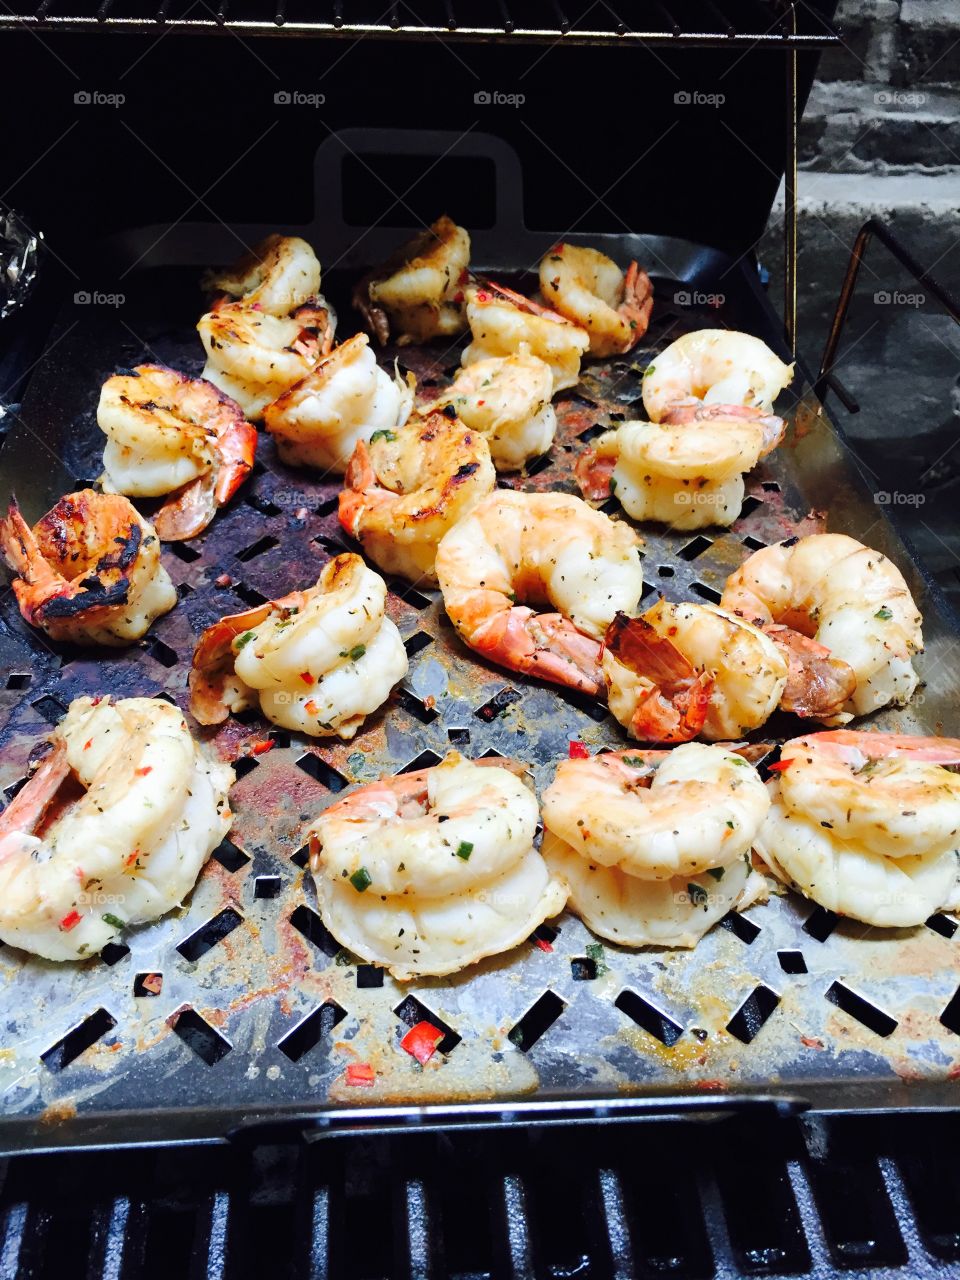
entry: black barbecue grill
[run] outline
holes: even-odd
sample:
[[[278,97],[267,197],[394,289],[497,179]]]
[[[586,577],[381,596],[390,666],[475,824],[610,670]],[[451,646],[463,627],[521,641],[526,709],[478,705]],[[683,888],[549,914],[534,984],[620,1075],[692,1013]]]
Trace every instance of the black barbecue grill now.
[[[452,744],[470,755],[517,754],[532,762],[541,785],[570,738],[619,746],[620,732],[600,706],[477,663],[456,644],[435,591],[391,582],[391,604],[412,665],[388,713],[354,744],[315,744],[245,714],[217,740],[238,761],[237,820],[182,913],[137,932],[81,967],[65,969],[1,951],[0,1149],[9,1152],[0,1199],[0,1276],[248,1275],[268,1269],[295,1276],[825,1275],[839,1268],[895,1276],[948,1273],[959,1257],[956,1174],[949,1162],[960,1051],[955,920],[939,915],[909,936],[879,938],[792,897],[727,920],[688,955],[602,948],[567,914],[507,960],[479,965],[467,980],[399,984],[341,951],[318,917],[302,844],[303,820],[352,783],[437,761]],[[0,6],[9,142],[10,201],[47,236],[36,288],[4,328],[2,498],[15,489],[29,520],[100,469],[94,410],[102,378],[148,357],[198,373],[198,271],[275,228],[304,234],[316,247],[346,334],[351,283],[411,228],[445,210],[472,230],[474,265],[520,287],[557,235],[642,262],[656,279],[657,305],[645,342],[625,359],[587,365],[580,386],[559,398],[555,447],[530,467],[526,487],[571,489],[570,462],[582,442],[632,413],[648,358],[684,330],[720,323],[755,333],[787,357],[795,337],[795,225],[792,202],[797,120],[833,10],[829,3],[547,3],[283,4],[50,3],[27,12]],[[15,795],[32,744],[80,692],[155,693],[185,705],[185,671],[197,633],[214,618],[296,587],[349,542],[335,518],[337,483],[284,469],[263,437],[254,477],[200,539],[164,549],[182,601],[133,652],[95,655],[39,642],[7,598],[0,605],[0,786]],[[711,600],[742,555],[830,512],[830,528],[863,537],[902,565],[926,618],[925,698],[883,726],[957,731],[952,627],[938,594],[880,514],[800,370],[789,409],[793,438],[751,477],[743,515],[728,532],[645,533],[647,594]],[[762,287],[753,250],[785,171],[785,331]],[[446,1032],[436,1064],[422,1072],[395,1046],[400,1033],[424,1016]],[[458,350],[391,350],[429,387],[449,379]],[[346,1054],[376,1058],[383,1086],[370,1099],[340,1085]],[[269,732],[276,749],[257,759],[246,750]]]

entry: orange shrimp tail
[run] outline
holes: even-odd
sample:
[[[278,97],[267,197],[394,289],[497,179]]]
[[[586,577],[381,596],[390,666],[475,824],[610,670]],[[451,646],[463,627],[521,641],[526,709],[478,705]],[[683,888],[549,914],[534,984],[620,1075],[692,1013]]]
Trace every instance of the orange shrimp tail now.
[[[587,450],[577,458],[574,470],[576,480],[584,497],[591,501],[603,501],[610,496],[612,475],[617,459],[612,456],[599,457],[595,450]]]
[[[630,350],[646,333],[649,323],[654,300],[652,283],[648,275],[634,260],[628,265],[624,285],[624,299],[617,311],[630,327],[629,341],[624,350]]]
[[[788,759],[812,749],[828,751],[839,756],[866,756],[873,759],[901,756],[915,760],[943,765],[960,764],[960,740],[956,739],[850,730],[828,730],[797,738],[785,743],[781,749],[781,759]]]
[[[543,318],[568,327],[574,323],[557,312],[509,288],[491,280],[476,277],[477,290],[476,301],[483,303],[500,301],[509,303],[522,312]]]
[[[598,693],[603,683],[599,664],[600,646],[597,641],[581,632],[562,614],[536,614],[529,608],[518,606],[493,615],[472,634],[470,643],[477,651],[508,668],[593,695]]]
[[[248,476],[254,464],[257,444],[257,430],[251,423],[243,420],[232,423],[218,440],[217,447],[219,462],[214,491],[214,498],[217,506],[225,505]]]
[[[59,738],[33,775],[21,789],[0,816],[0,845],[6,836],[16,833],[32,833],[39,824],[62,784],[70,772],[65,743]],[[0,860],[3,856],[3,851],[0,847]]]
[[[154,528],[161,541],[180,541],[195,537],[209,525],[217,509],[215,474],[211,470],[172,493],[157,511],[154,518]]]
[[[620,663],[648,682],[650,687],[642,695],[631,720],[630,730],[640,740],[674,743],[690,741],[700,732],[705,721],[714,685],[714,677],[706,671],[699,672],[668,637],[661,636],[644,617],[630,618],[619,612],[607,629],[604,645]]]
[[[370,492],[378,488],[378,477],[370,459],[369,449],[365,441],[361,440],[356,444],[344,477],[344,488],[339,495],[338,506],[338,518],[342,527],[352,536],[357,537],[363,513],[369,505]]]
[[[693,740],[701,730],[705,721],[715,680],[709,673],[703,672],[698,675],[691,685],[667,697],[659,687],[652,686],[643,694],[631,719],[630,730],[637,740],[673,744],[684,743]]]
[[[22,616],[32,625],[37,625],[44,605],[53,598],[68,594],[70,590],[69,583],[48,564],[41,551],[33,532],[23,518],[15,498],[11,498],[6,518],[0,520],[0,550],[8,566],[18,575],[12,585]]]
[[[780,702],[781,709],[805,717],[823,718],[836,714],[852,696],[857,686],[856,672],[846,662],[832,656],[828,648],[792,629],[780,624],[768,624],[762,628],[778,648],[788,664],[787,680]]]

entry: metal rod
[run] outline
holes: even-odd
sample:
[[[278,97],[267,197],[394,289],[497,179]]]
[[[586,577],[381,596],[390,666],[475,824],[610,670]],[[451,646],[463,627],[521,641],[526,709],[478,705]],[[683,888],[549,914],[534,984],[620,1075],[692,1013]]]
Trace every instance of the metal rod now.
[[[879,239],[893,256],[906,268],[916,281],[934,295],[955,322],[960,323],[960,301],[926,270],[885,224],[877,219],[872,218],[863,224],[854,242],[821,361],[819,373],[813,389],[822,403],[828,388],[837,389],[833,366],[866,249],[872,237]]]
[[[787,342],[792,355],[796,357],[798,348],[797,333],[797,263],[798,241],[797,178],[798,135],[798,76],[797,53],[795,47],[788,47],[786,54],[786,157],[784,175],[785,218],[784,223],[784,321]],[[797,36],[797,19],[795,7],[791,2],[788,17],[791,37]]]

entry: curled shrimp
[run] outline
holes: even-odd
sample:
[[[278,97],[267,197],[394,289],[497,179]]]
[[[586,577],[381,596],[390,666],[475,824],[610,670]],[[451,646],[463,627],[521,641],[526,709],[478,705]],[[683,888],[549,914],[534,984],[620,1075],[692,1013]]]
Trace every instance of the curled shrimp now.
[[[195,650],[190,678],[191,711],[200,724],[219,724],[230,714],[256,705],[274,723],[315,736],[332,735],[352,739],[366,718],[386,701],[394,685],[407,673],[407,656],[397,628],[385,614],[386,587],[382,579],[351,552],[335,557],[325,566],[316,585],[221,620],[204,631]]]
[[[381,345],[387,343],[392,331],[398,344],[427,341],[435,337],[456,335],[465,328],[463,301],[471,248],[469,233],[444,214],[429,227],[402,246],[382,265],[362,278],[354,290],[353,305],[364,317],[368,326]]]
[[[406,382],[397,374],[392,378],[378,364],[365,334],[357,334],[322,357],[309,373],[264,410],[266,428],[275,439],[281,459],[289,465],[311,467],[343,473],[357,443],[375,435],[396,431],[405,422],[413,407],[415,379],[410,373]]]
[[[97,411],[97,423],[105,435],[103,487],[107,491],[137,498],[170,495],[155,514],[155,527],[162,541],[193,538],[207,526],[218,508],[228,502],[253,468],[257,437],[255,428],[246,421],[239,406],[207,381],[192,378],[160,365],[139,365],[131,373],[114,375],[103,384]]]
[[[210,760],[192,739],[179,709],[159,699],[75,699],[51,736],[52,750],[0,817],[0,940],[52,960],[78,960],[94,954],[130,925],[152,920],[179,906],[194,884],[207,857],[227,833],[232,819],[226,794],[235,777],[230,766]]]
[[[590,342],[586,330],[554,311],[492,281],[483,281],[467,290],[466,314],[472,337],[460,360],[464,368],[487,358],[512,356],[525,344],[531,353],[550,366],[554,392],[574,386],[578,382],[581,359]]]
[[[333,346],[335,315],[322,300],[312,300],[285,316],[276,316],[243,302],[219,304],[200,318],[197,328],[207,356],[202,376],[234,400],[250,420],[258,420],[266,407],[307,374]]]
[[[651,422],[659,422],[675,411],[707,405],[727,410],[740,407],[756,410],[763,416],[770,415],[775,398],[793,379],[793,365],[786,365],[760,339],[748,334],[720,329],[705,329],[682,335],[654,359],[644,373],[642,388],[644,406]]]
[[[711,525],[728,526],[739,516],[745,491],[743,477],[772,446],[762,423],[742,418],[705,415],[680,423],[627,422],[597,438],[593,445],[578,458],[574,471],[584,497],[599,502],[613,494],[633,519],[662,522],[682,531]]]
[[[692,946],[706,930],[739,902],[749,877],[748,853],[770,805],[758,773],[743,757],[723,747],[689,743],[668,751],[621,751],[561,762],[543,797],[544,856],[553,871],[568,883],[571,907],[601,936],[628,945]]]
[[[318,903],[323,922],[338,941],[367,961],[383,965],[398,979],[453,973],[487,956],[507,951],[528,937],[541,922],[561,912],[567,895],[533,846],[539,809],[534,794],[497,759],[484,768],[452,753],[440,766],[384,779],[360,788],[324,811],[310,829],[311,866],[317,881]]]
[[[683,742],[700,735],[711,740],[733,740],[761,726],[779,705],[787,680],[787,663],[772,640],[743,620],[711,606],[661,601],[636,619],[619,613],[606,632],[602,662],[611,711],[632,736],[644,741]]]
[[[550,449],[557,427],[556,413],[551,402],[553,391],[553,377],[550,367],[542,360],[531,354],[526,344],[522,343],[514,355],[480,360],[459,371],[449,389],[434,404],[438,407],[444,403],[452,405],[463,422],[486,437],[493,462],[498,470],[514,470]]]
[[[26,524],[14,499],[0,525],[0,551],[15,575],[13,587],[23,619],[58,641],[112,645],[127,645],[143,636],[154,620],[174,607],[178,595],[160,559],[160,544],[156,533],[125,498],[85,489],[65,496],[31,528]]]
[[[904,705],[919,683],[910,658],[922,650],[921,616],[901,572],[883,555],[843,534],[816,534],[763,548],[752,554],[726,582],[720,606],[769,629],[772,638],[781,645],[790,644],[789,638],[769,626],[777,623],[817,642],[832,658],[852,670],[856,685],[841,704],[832,709],[807,711],[830,724],[841,724],[891,703]]]
[[[395,431],[380,431],[368,446],[359,440],[346,474],[339,502],[339,519],[344,528],[361,543],[368,555],[384,570],[417,581],[436,583],[436,557],[438,544],[445,534],[495,488],[496,476],[485,437],[444,412],[437,411],[412,419]]]
[[[437,551],[436,568],[446,610],[462,639],[480,654],[506,667],[596,695],[601,687],[600,640],[617,611],[634,612],[643,589],[639,536],[624,524],[615,522],[571,495],[499,491],[491,494],[444,536]],[[556,612],[536,613],[526,602],[548,602]]]
[[[320,291],[321,268],[311,246],[302,238],[271,234],[261,241],[229,269],[205,273],[203,284],[207,291],[221,293],[275,316],[284,316],[317,297]]]
[[[653,304],[653,290],[649,276],[632,260],[624,274],[613,260],[598,251],[561,242],[542,259],[539,270],[540,286],[544,299],[559,312],[588,332],[590,354],[597,357],[607,357],[627,352],[642,338],[647,329]]]
[[[829,910],[879,926],[902,927],[917,925],[954,899],[957,887],[960,834],[960,778],[949,766],[960,764],[960,740],[840,730],[811,734],[784,744],[775,779],[770,782],[771,810],[755,843],[756,851],[779,878]]]

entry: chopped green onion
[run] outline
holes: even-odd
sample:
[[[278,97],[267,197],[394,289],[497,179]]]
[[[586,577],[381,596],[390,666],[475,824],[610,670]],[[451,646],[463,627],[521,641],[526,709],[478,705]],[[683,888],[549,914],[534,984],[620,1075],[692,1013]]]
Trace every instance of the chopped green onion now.
[[[465,841],[461,841],[456,850],[456,856],[466,861],[470,859],[474,846],[472,842]]]
[[[366,868],[361,866],[349,878],[350,882],[358,893],[364,892],[372,883],[372,879]]]
[[[114,914],[110,913],[103,913],[102,917],[103,921],[112,927],[118,929],[122,929],[126,927],[126,922]]]
[[[353,661],[357,661],[365,655],[366,651],[366,647],[362,644],[359,644],[350,650],[348,656]]]
[[[886,621],[890,620],[893,617],[892,612],[888,607],[884,605],[875,613],[874,617],[879,620]]]
[[[370,443],[372,444],[381,439],[391,442],[397,439],[396,433],[390,430],[385,429],[381,429],[374,432],[370,438]]]
[[[255,634],[254,630],[250,630],[238,637],[234,642],[234,646],[238,650],[245,646],[248,642],[254,638]]]

